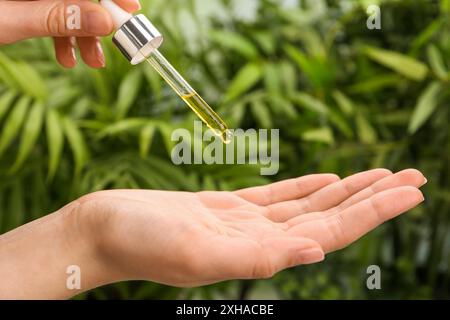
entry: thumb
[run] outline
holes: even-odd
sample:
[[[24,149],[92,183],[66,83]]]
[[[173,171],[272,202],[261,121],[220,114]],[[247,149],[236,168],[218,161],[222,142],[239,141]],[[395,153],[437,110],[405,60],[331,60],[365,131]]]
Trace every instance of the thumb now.
[[[270,278],[276,273],[282,270],[299,265],[315,263],[324,260],[324,253],[319,243],[313,240],[299,237],[283,236],[275,236],[262,239],[258,243],[252,240],[236,238],[221,240],[220,237],[207,244],[208,247],[204,249],[211,263],[207,270],[203,271],[204,276],[208,272],[212,273],[209,278],[216,279],[251,279]],[[197,250],[202,251],[198,245]],[[211,246],[216,250],[210,250]]]
[[[50,36],[56,37],[71,36],[79,37],[98,36],[105,36],[109,34],[113,31],[113,22],[108,12],[99,4],[83,0],[45,0],[41,1],[0,1],[0,30],[7,31],[0,34],[0,44],[5,43],[11,43],[28,38]]]

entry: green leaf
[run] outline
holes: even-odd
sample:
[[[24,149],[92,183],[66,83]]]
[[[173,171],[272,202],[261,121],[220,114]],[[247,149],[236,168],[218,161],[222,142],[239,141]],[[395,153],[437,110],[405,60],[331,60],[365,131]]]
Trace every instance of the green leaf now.
[[[426,65],[419,61],[415,59],[400,53],[377,48],[373,47],[366,47],[365,52],[371,59],[377,62],[386,67],[391,69],[404,76],[412,80],[420,81],[424,79],[428,73],[428,69]]]
[[[303,140],[307,141],[311,141],[320,142],[330,145],[334,144],[334,139],[332,130],[328,127],[324,127],[322,128],[309,130],[302,133],[302,136]]]
[[[16,96],[16,92],[12,90],[9,90],[0,97],[0,121],[1,121],[9,109],[13,101]]]
[[[80,174],[88,159],[89,155],[87,147],[82,133],[72,119],[65,117],[63,120],[63,127],[65,134],[67,138],[73,154],[75,166],[75,175]]]
[[[148,120],[141,118],[128,118],[130,119],[125,119],[112,124],[108,126],[99,132],[97,135],[99,138],[103,138],[107,136],[113,136],[128,132],[135,131],[141,128]]]
[[[80,96],[80,91],[78,88],[74,87],[62,87],[55,90],[53,91],[50,96],[47,102],[48,109],[49,108],[58,108],[66,106],[79,96]]]
[[[262,72],[261,67],[257,64],[253,63],[249,63],[241,69],[232,81],[225,96],[225,101],[229,102],[247,91],[252,87],[260,80],[262,76]]]
[[[443,81],[447,81],[450,75],[448,71],[447,70],[441,55],[438,49],[433,45],[429,45],[427,49],[428,58],[430,63],[431,68],[436,76],[441,80]]]
[[[266,98],[268,98],[268,102],[274,113],[280,114],[283,118],[294,119],[297,117],[298,113],[292,102],[289,100],[280,95],[271,95]]]
[[[337,112],[333,111],[331,111],[329,115],[330,122],[334,124],[336,128],[338,128],[342,134],[346,137],[350,139],[353,138],[353,133],[352,129],[345,119]]]
[[[272,128],[273,124],[272,123],[272,118],[268,107],[259,99],[256,99],[251,102],[251,110],[254,117],[258,123],[260,127],[265,128]]]
[[[443,19],[438,18],[438,19],[432,21],[414,40],[411,45],[411,50],[409,51],[413,54],[414,54],[425,44],[429,42],[430,40],[435,34],[437,32],[441,29],[442,25],[445,20]]]
[[[291,45],[286,45],[284,48],[286,55],[292,59],[298,66],[301,71],[302,71],[313,87],[320,88],[326,88],[333,84],[335,76],[335,71],[333,65],[329,64],[325,58],[319,55],[309,56],[300,49]]]
[[[276,64],[270,63],[266,63],[264,66],[264,82],[268,93],[272,95],[277,95],[281,93],[281,83],[280,78],[279,69]]]
[[[23,122],[31,100],[28,96],[22,96],[14,106],[8,117],[5,122],[2,133],[0,137],[0,158],[13,141],[13,140],[19,132]]]
[[[161,135],[163,139],[164,144],[166,148],[167,153],[170,157],[173,148],[175,144],[173,140],[172,142],[172,137],[173,129],[170,125],[164,122],[159,122],[155,125],[157,125],[158,130]]]
[[[403,78],[401,75],[395,74],[378,74],[374,76],[350,86],[348,89],[349,92],[356,94],[374,93],[387,87],[396,87],[402,82]]]
[[[298,66],[306,75],[309,79],[311,79],[315,84],[318,80],[316,78],[313,66],[312,65],[309,58],[299,49],[291,45],[286,45],[284,49],[286,53]]]
[[[344,114],[348,115],[352,115],[354,113],[355,107],[353,102],[344,94],[340,91],[338,90],[334,90],[332,94],[333,97],[340,108]]]
[[[373,144],[377,142],[377,134],[376,132],[370,123],[366,118],[360,111],[357,115],[356,120],[357,131],[360,141],[366,144]]]
[[[243,36],[237,33],[223,30],[215,30],[209,33],[211,40],[221,46],[225,47],[238,53],[248,59],[255,59],[258,55],[258,51],[254,45],[248,40]]]
[[[276,37],[273,33],[268,30],[264,31],[257,31],[257,32],[253,34],[253,37],[258,44],[263,50],[266,54],[270,55],[274,53],[276,49],[276,40],[273,38]]]
[[[48,95],[48,91],[46,86],[43,80],[38,72],[30,65],[24,62],[21,61],[17,62],[15,67],[18,73],[16,76],[16,78],[25,92],[34,97],[38,99],[42,99],[42,100],[46,99]]]
[[[140,155],[143,159],[147,156],[152,143],[156,128],[154,124],[148,124],[141,130],[140,137]]]
[[[285,91],[288,96],[291,96],[296,92],[297,88],[297,72],[294,65],[293,64],[286,61],[281,63],[280,64],[280,73],[281,77],[282,85]]]
[[[44,113],[44,107],[41,101],[36,101],[31,108],[28,118],[24,126],[22,137],[19,147],[18,155],[16,159],[14,164],[11,169],[11,173],[15,173],[22,165],[29,155],[41,132],[42,125]]]
[[[19,88],[29,95],[36,98],[40,99],[44,99],[48,96],[48,91],[46,86],[43,80],[37,71],[32,67],[28,64],[22,61],[17,62],[12,60],[2,53],[0,53],[0,66],[2,66],[4,71],[2,77],[6,77],[11,79],[12,81],[7,80],[9,84],[15,84],[15,87]]]
[[[324,115],[328,114],[328,106],[323,103],[323,102],[312,96],[306,93],[302,92],[300,92],[293,97],[293,100],[299,104],[299,105],[312,111],[319,114]]]
[[[408,132],[411,134],[415,133],[429,118],[436,109],[438,100],[438,96],[440,92],[442,87],[440,83],[436,82],[432,82],[424,91],[419,98],[409,123]]]
[[[71,109],[70,113],[70,117],[73,119],[81,119],[85,117],[90,110],[90,107],[91,109],[93,103],[92,102],[87,96],[83,96],[73,104],[73,106]]]
[[[61,119],[59,115],[56,111],[50,109],[47,111],[46,118],[46,129],[47,141],[49,152],[49,159],[47,179],[50,181],[52,180],[55,174],[59,164],[63,148],[64,140],[63,130],[61,123]]]
[[[138,93],[140,89],[142,81],[142,73],[140,69],[136,68],[129,72],[123,80],[119,88],[118,99],[115,106],[116,114],[116,119],[123,119],[127,114],[132,105],[135,101]]]

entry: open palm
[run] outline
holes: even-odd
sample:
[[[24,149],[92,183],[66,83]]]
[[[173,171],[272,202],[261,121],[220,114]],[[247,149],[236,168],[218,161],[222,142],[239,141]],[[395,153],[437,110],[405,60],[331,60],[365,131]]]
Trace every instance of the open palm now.
[[[102,212],[101,218],[108,223],[107,238],[109,257],[122,279],[146,279],[177,286],[196,286],[231,279],[266,278],[283,269],[298,265],[321,261],[326,253],[345,247],[382,223],[410,209],[423,201],[422,193],[417,189],[427,181],[419,171],[411,169],[394,174],[384,169],[376,169],[348,177],[342,180],[334,174],[318,174],[287,180],[269,185],[230,192],[201,192],[197,193],[138,190],[121,190],[103,191],[84,198],[85,207]]]

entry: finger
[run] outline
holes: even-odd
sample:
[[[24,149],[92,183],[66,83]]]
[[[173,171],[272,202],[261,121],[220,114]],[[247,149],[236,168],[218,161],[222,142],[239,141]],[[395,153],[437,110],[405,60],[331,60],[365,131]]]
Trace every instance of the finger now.
[[[105,65],[105,59],[101,45],[99,39],[95,37],[82,37],[77,39],[77,41],[81,56],[85,63],[91,67],[96,68],[103,68]]]
[[[324,260],[324,252],[318,243],[312,240],[298,237],[280,236],[265,239],[260,243],[250,239],[222,237],[213,242],[208,244],[209,259],[211,265],[203,269],[215,272],[209,276],[216,279],[251,279],[270,278],[276,273],[284,269],[303,264],[315,263]],[[212,246],[215,250],[209,250]]]
[[[72,44],[71,37],[58,37],[53,39],[54,41],[55,52],[57,61],[65,68],[71,68],[75,67],[76,63],[76,59],[75,50]]]
[[[376,182],[367,188],[357,193],[342,203],[337,206],[323,212],[316,212],[305,215],[300,215],[286,221],[287,226],[290,227],[306,222],[331,216],[359,202],[369,198],[376,193],[397,187],[404,186],[411,186],[419,188],[426,183],[426,179],[421,172],[415,169],[407,169],[382,179]]]
[[[264,206],[282,201],[284,201],[304,197],[326,186],[339,180],[340,179],[337,175],[331,174],[315,174],[282,181],[263,186],[249,188],[236,191],[235,194],[244,199],[259,205]]]
[[[303,223],[293,227],[286,232],[289,234],[310,238],[316,241],[321,245],[325,252],[333,251],[345,247],[384,222],[397,216],[407,211],[416,206],[424,200],[424,198],[420,190],[414,187],[408,186],[403,186],[381,192],[376,194],[371,197],[352,206],[335,215],[321,219]]]
[[[140,10],[141,8],[140,2],[137,0],[115,0],[113,1],[123,9],[131,13],[133,13],[136,11]]]
[[[41,1],[0,1],[0,12],[2,12],[2,19],[0,19],[0,30],[7,30],[9,31],[0,33],[0,43],[9,43],[20,40],[33,37],[54,36],[52,37],[73,36],[79,37],[88,36],[105,36],[111,33],[113,29],[113,23],[110,14],[100,5],[93,2],[81,0],[70,0],[66,1],[52,0],[45,0]]]
[[[329,213],[335,213],[347,208],[354,204],[369,198],[373,195],[379,192],[387,190],[393,188],[403,186],[412,186],[418,188],[426,183],[426,179],[423,174],[419,171],[415,169],[408,169],[401,171],[377,181],[370,186],[359,192],[355,194],[337,206],[333,208],[329,209]]]
[[[132,13],[141,9],[141,5],[139,1],[140,0],[113,0],[114,2],[127,12]],[[31,1],[29,0],[13,0],[16,1]],[[30,0],[33,1],[39,1],[37,0]],[[90,0],[86,0],[84,1],[88,1]]]
[[[356,193],[362,190],[381,179],[392,174],[389,170],[383,169],[375,169],[353,175],[344,179],[328,185],[313,193],[305,197],[299,199],[277,203],[267,206],[268,210],[268,215],[271,220],[278,222],[284,222],[301,214],[326,210],[339,204]]]

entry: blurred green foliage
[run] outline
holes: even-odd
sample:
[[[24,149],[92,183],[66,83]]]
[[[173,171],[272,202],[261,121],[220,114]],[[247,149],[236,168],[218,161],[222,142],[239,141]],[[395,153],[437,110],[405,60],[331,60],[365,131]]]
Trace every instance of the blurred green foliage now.
[[[280,129],[280,171],[273,181],[317,172],[333,172],[343,176],[374,167],[387,167],[394,171],[410,167],[421,169],[429,179],[424,191],[427,200],[423,205],[379,228],[345,250],[331,254],[323,263],[282,272],[271,280],[251,281],[234,281],[197,289],[180,289],[142,282],[122,283],[98,289],[77,297],[94,299],[113,298],[325,298],[450,298],[450,146],[449,142],[450,64],[450,1],[375,1],[381,6],[382,30],[368,30],[366,8],[374,1],[176,0],[143,0],[143,10],[163,32],[166,41],[161,50],[233,127],[250,128],[268,127]],[[79,195],[106,188],[149,188],[171,190],[233,189],[270,182],[268,177],[261,177],[256,166],[216,166],[196,165],[177,167],[170,162],[171,131],[179,127],[191,128],[195,116],[147,64],[132,68],[108,39],[103,40],[108,66],[103,70],[91,70],[81,64],[75,70],[65,71],[55,63],[51,41],[39,39],[0,48],[0,230],[4,232],[59,208]],[[382,270],[382,290],[369,291],[366,287],[366,267],[372,264],[380,265]]]

